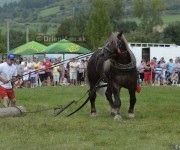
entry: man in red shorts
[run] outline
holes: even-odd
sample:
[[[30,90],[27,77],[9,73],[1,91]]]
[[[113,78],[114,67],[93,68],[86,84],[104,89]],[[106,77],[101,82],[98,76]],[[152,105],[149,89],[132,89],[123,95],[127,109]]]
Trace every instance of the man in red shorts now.
[[[6,62],[5,62],[1,64],[0,65],[0,98],[4,99],[3,100],[3,103],[4,107],[8,107],[8,103],[9,99],[11,101],[11,105],[12,107],[16,106],[16,101],[14,91],[11,83],[15,78],[17,75],[17,71],[16,66],[12,63],[14,63],[15,55],[13,54],[9,54],[7,57],[7,58]]]

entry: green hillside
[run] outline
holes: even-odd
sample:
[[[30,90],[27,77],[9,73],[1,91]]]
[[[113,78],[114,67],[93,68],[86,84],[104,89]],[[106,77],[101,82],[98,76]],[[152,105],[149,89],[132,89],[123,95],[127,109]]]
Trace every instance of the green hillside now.
[[[4,19],[9,18],[10,20],[10,27],[14,29],[21,30],[25,31],[25,24],[28,23],[30,24],[30,29],[32,29],[36,31],[37,32],[41,32],[40,27],[44,24],[48,25],[49,29],[48,28],[48,32],[52,33],[56,32],[57,27],[64,19],[71,18],[79,14],[80,13],[85,13],[89,11],[90,9],[90,1],[88,0],[50,0],[52,1],[44,0],[34,0],[28,1],[20,0],[20,2],[18,3],[11,3],[4,8],[0,9],[0,29],[2,29],[2,33],[5,33],[4,28],[6,24]],[[175,21],[180,21],[180,0],[174,0],[170,2],[169,0],[163,0],[165,5],[166,10],[164,11],[163,16],[163,20],[165,24],[168,24]],[[137,19],[134,19],[133,14],[133,0],[125,0],[125,14],[127,19],[138,21]],[[3,0],[1,0],[2,3]],[[9,1],[6,2],[10,2],[10,0]]]

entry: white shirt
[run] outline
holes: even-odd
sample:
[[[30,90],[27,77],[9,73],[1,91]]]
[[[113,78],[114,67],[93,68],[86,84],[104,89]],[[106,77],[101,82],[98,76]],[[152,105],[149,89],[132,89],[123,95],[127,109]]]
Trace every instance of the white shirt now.
[[[11,89],[12,88],[11,81],[9,80],[11,80],[13,76],[17,76],[17,70],[15,65],[13,63],[11,66],[6,63],[8,62],[3,62],[5,63],[0,64],[0,76],[5,79],[9,81],[8,83],[2,83],[4,82],[0,81],[0,86],[1,86],[7,89]]]
[[[70,68],[70,72],[77,72],[77,68],[78,66],[76,62],[70,62],[69,64]]]

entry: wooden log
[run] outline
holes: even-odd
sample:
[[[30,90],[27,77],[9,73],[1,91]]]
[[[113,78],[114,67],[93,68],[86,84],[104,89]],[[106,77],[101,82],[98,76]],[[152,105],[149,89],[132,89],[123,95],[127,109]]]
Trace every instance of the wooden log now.
[[[15,117],[25,115],[26,109],[22,106],[15,106],[17,107],[12,107],[0,108],[0,117]]]

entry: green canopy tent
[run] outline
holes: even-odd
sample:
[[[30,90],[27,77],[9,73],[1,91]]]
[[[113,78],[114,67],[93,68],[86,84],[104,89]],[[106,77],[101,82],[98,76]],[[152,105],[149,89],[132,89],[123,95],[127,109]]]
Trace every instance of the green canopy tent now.
[[[63,54],[63,60],[64,58],[64,54],[86,54],[91,52],[91,51],[81,46],[71,42],[67,40],[63,39],[64,40],[61,40],[49,46],[40,53],[51,54]]]
[[[40,53],[45,49],[46,49],[47,46],[44,45],[34,41],[30,41],[32,42],[29,42],[14,49],[9,51],[8,54],[12,53],[10,54],[23,55],[34,55],[36,53]]]

